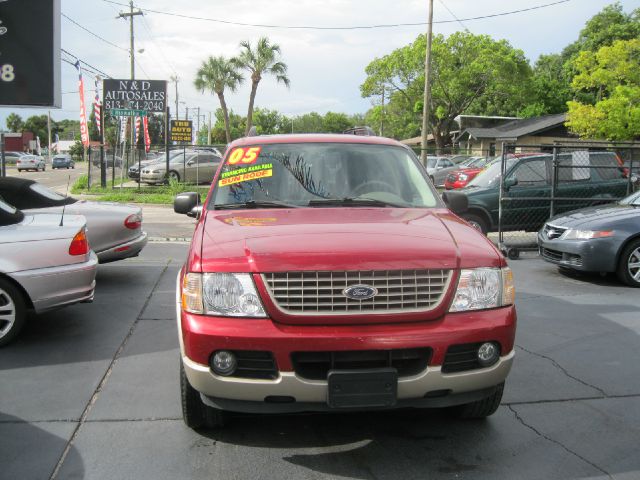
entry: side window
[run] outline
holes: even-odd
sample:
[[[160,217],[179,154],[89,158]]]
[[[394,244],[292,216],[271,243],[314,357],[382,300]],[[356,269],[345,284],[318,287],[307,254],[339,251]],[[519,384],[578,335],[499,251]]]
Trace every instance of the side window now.
[[[590,156],[588,151],[573,151],[575,152],[560,154],[558,157],[558,168],[557,172],[558,180],[558,184],[578,182],[579,181],[588,181],[591,179]]]
[[[198,155],[198,159],[197,161],[199,165],[208,164],[210,164],[214,162],[214,156],[210,154],[200,154]]]
[[[543,185],[548,183],[548,177],[546,164],[546,160],[541,159],[537,160],[524,161],[517,165],[513,171],[509,175],[510,178],[516,177],[520,186],[528,186]]]
[[[603,180],[612,180],[625,178],[624,169],[622,169],[614,152],[592,152],[590,156],[590,165],[596,167],[603,167],[601,168],[595,168],[591,169],[595,172],[595,177],[598,177]]]
[[[453,164],[450,160],[446,159],[443,159],[442,162],[442,167],[445,168],[453,166]]]

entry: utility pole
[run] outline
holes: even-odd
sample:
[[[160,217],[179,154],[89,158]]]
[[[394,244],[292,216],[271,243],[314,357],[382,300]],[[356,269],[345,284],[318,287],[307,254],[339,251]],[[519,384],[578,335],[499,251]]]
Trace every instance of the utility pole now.
[[[174,82],[175,86],[175,96],[176,114],[176,118],[178,114],[178,106],[179,100],[178,89],[178,85],[179,77],[176,75],[170,76],[170,80]]]
[[[143,15],[142,11],[138,9],[134,11],[133,0],[130,0],[130,12],[121,12],[117,18],[129,19],[130,23],[130,72],[131,80],[135,80],[135,48],[134,25],[134,16]],[[131,152],[133,152],[135,147],[134,143],[135,117],[131,117],[131,129],[130,133],[131,143]],[[128,159],[132,159],[130,155]],[[115,170],[115,163],[113,167]]]
[[[207,144],[210,145],[211,145],[212,138],[211,125],[211,112],[208,112],[208,135]]]
[[[197,118],[197,129],[196,140],[196,144],[200,143],[199,142],[200,124],[200,107],[197,107],[197,113],[198,111]]]
[[[188,120],[189,118],[189,107],[187,106],[185,106],[185,120]]]
[[[427,159],[427,140],[429,128],[430,102],[431,96],[430,80],[431,76],[431,70],[430,66],[431,60],[432,31],[433,21],[433,0],[428,0],[428,19],[426,43],[425,72],[425,76],[423,115],[421,142],[421,161],[426,167]]]
[[[51,165],[51,120],[50,109],[48,112],[47,124],[48,136],[48,160]]]

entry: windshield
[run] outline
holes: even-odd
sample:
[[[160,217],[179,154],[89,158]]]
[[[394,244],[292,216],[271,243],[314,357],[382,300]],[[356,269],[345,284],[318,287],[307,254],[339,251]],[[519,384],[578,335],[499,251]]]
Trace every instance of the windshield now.
[[[619,201],[618,203],[622,205],[627,205],[640,206],[640,191],[639,191]]]
[[[482,171],[467,184],[466,188],[481,187],[481,188],[494,187],[497,183],[501,173],[501,169],[502,161],[495,161]],[[506,160],[507,171],[515,164],[518,159],[513,158]]]
[[[427,167],[430,168],[435,168],[437,163],[438,159],[437,157],[428,157],[427,162]]]
[[[382,145],[331,143],[299,143],[295,144],[281,144],[236,148],[230,152],[220,173],[212,200],[214,207],[251,203],[277,202],[296,207],[323,204],[327,205],[336,200],[365,201],[382,202],[401,207],[435,207],[438,202],[417,161],[407,150],[401,147]]]

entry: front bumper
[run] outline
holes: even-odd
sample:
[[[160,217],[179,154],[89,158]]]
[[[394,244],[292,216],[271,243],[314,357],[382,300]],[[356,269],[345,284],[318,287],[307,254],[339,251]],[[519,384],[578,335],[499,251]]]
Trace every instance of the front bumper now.
[[[165,172],[160,172],[158,173],[141,173],[140,178],[141,182],[148,183],[157,183],[164,182],[165,180]]]
[[[326,326],[306,326],[277,324],[270,319],[245,319],[201,316],[182,312],[178,302],[177,309],[182,359],[187,377],[191,385],[202,394],[205,403],[232,411],[319,411],[327,409],[327,380],[309,380],[296,374],[291,358],[292,352],[362,350],[384,350],[429,347],[433,352],[427,368],[418,374],[398,378],[398,406],[443,406],[469,402],[490,395],[495,387],[504,381],[512,365],[516,315],[514,307],[465,313],[448,314],[439,320],[415,324]],[[208,364],[210,355],[218,349],[271,351],[278,369],[278,378],[270,380],[224,377],[214,374]],[[503,354],[497,363],[490,367],[455,373],[442,373],[441,368],[447,349],[452,345],[490,340],[499,342]],[[264,407],[270,398],[293,397],[294,402],[275,407]],[[445,392],[441,398],[430,398],[430,393]]]
[[[100,263],[106,263],[137,256],[147,243],[148,240],[147,233],[143,231],[140,236],[128,242],[123,243],[97,253],[98,258]]]
[[[29,296],[36,312],[39,313],[68,305],[93,299],[95,287],[95,279],[98,261],[97,257],[94,252],[91,252],[87,261],[81,263],[38,269],[15,272],[9,275],[22,286]]]
[[[563,267],[581,271],[600,272],[614,272],[616,268],[617,253],[621,243],[614,237],[585,240],[566,240],[556,239],[550,240],[544,237],[543,233],[538,233],[537,243],[538,243],[540,256],[546,261]]]

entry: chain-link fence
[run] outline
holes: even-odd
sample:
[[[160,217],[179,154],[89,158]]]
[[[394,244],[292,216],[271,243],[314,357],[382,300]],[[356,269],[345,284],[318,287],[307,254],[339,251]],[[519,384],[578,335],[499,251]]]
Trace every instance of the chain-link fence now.
[[[470,183],[466,190],[469,201],[469,210],[464,216],[475,226],[483,230],[512,258],[516,258],[521,250],[536,249],[536,234],[550,217],[586,207],[614,202],[632,193],[639,187],[638,180],[640,173],[640,149],[632,147],[602,147],[590,145],[531,145],[525,146],[504,144],[501,160],[493,163],[480,175]]]
[[[134,187],[160,185],[165,185],[171,182],[196,185],[210,183],[221,160],[225,147],[224,145],[172,145],[167,148],[163,145],[152,145],[147,153],[144,149],[125,147],[103,151],[99,149],[88,149],[88,163],[87,184],[90,189],[91,186]]]

